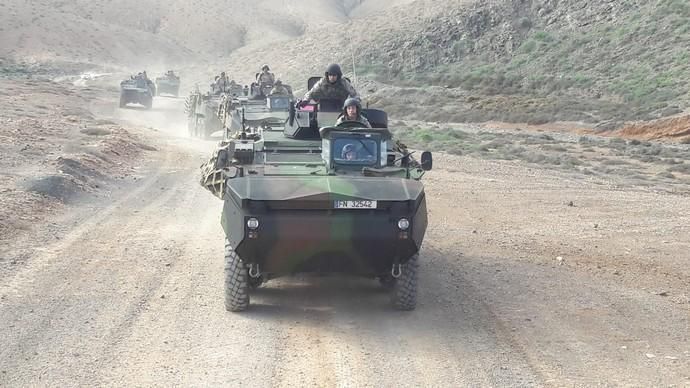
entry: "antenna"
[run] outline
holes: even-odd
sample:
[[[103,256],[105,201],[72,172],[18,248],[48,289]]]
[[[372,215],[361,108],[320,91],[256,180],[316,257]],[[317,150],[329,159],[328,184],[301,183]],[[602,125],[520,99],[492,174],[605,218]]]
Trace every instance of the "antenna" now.
[[[242,111],[242,120],[241,125],[242,129],[241,138],[244,139],[246,138],[246,124],[245,113],[245,109],[243,106]]]
[[[352,42],[350,46],[351,50],[352,62],[353,70],[353,74],[354,84],[356,87],[357,83],[357,78],[356,65],[355,60],[354,51],[352,48]]]
[[[352,33],[350,29],[349,39],[350,43],[350,48],[352,64],[353,72],[353,86],[357,86],[358,84],[357,79],[357,75],[355,58],[353,44]],[[350,18],[350,23],[352,23],[352,21]]]

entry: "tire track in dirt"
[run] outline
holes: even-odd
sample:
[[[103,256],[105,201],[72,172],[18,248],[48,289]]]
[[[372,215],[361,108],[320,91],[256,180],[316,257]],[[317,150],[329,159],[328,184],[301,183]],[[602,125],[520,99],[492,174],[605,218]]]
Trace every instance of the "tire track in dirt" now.
[[[110,342],[108,338],[117,337],[122,329],[117,326],[125,325],[145,307],[145,302],[154,293],[158,274],[150,270],[130,288],[123,287],[123,280],[132,275],[128,271],[138,271],[137,266],[128,266],[136,254],[146,257],[146,251],[167,249],[160,241],[137,242],[131,235],[139,233],[134,227],[145,223],[147,209],[158,208],[175,196],[176,191],[168,191],[157,196],[141,194],[155,190],[167,177],[155,173],[149,182],[114,204],[110,205],[78,227],[45,255],[36,257],[2,289],[6,301],[2,304],[3,316],[11,323],[7,338],[16,338],[16,343],[5,348],[2,355],[8,366],[22,358],[23,367],[45,363],[46,358],[56,357],[62,360],[61,370],[70,371],[65,366],[73,362],[80,364],[87,362],[89,356],[102,357],[96,349],[104,350]],[[84,338],[90,332],[99,336],[98,340]],[[117,297],[122,297],[130,303],[124,304]],[[121,213],[133,214],[129,218]],[[75,333],[75,329],[83,332]]]

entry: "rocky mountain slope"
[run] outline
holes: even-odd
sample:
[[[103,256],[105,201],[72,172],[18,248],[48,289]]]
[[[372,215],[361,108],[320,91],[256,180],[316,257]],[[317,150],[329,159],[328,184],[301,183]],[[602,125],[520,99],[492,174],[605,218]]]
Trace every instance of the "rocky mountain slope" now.
[[[21,0],[0,3],[1,34],[0,57],[23,61],[67,61],[161,70],[167,67],[186,67],[196,82],[204,82],[219,70],[229,70],[235,79],[248,81],[261,63],[270,63],[278,75],[299,88],[308,75],[320,74],[328,62],[342,62],[349,76],[356,80],[369,101],[386,107],[400,118],[440,121],[476,121],[497,120],[538,124],[558,120],[575,120],[599,125],[603,129],[617,127],[624,121],[653,119],[682,113],[690,102],[687,80],[690,76],[686,48],[690,43],[690,4],[683,0],[614,0],[595,2],[584,0],[392,0],[306,0],[298,3],[280,0],[213,2],[209,0],[182,1],[144,0],[51,2],[37,1],[26,7]]]
[[[27,3],[21,0],[6,0],[0,6],[0,57],[22,62],[61,61],[138,67],[143,65],[195,63],[206,61],[210,58],[224,58],[238,48],[260,43],[271,44],[308,33],[312,28],[339,24],[352,19],[361,18],[394,6],[411,2],[407,0],[382,1],[378,0],[308,0],[297,2],[281,0],[236,0],[224,1],[140,0],[97,1],[85,0],[66,1],[38,0]]]

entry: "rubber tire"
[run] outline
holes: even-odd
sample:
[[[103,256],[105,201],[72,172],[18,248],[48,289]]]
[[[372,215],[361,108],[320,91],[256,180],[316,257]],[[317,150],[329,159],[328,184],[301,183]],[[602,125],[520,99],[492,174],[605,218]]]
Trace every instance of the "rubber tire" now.
[[[147,110],[148,110],[152,109],[153,97],[149,97],[145,102],[144,105]]]
[[[205,122],[206,118],[204,116],[198,115],[196,116],[195,131],[195,135],[193,135],[197,138],[202,139],[204,135],[206,130],[205,127]]]
[[[391,296],[391,301],[395,309],[405,311],[409,311],[414,310],[416,306],[417,292],[418,264],[418,255],[414,254],[408,261],[408,262],[402,265],[402,272],[399,278],[396,279]]]
[[[225,246],[225,307],[227,311],[238,312],[246,310],[248,308],[250,300],[249,296],[248,271],[245,265],[226,239]]]

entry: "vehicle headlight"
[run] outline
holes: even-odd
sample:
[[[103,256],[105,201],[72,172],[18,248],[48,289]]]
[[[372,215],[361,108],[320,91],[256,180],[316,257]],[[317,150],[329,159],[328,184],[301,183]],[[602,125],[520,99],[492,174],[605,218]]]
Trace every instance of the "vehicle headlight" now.
[[[407,230],[410,226],[410,224],[409,220],[405,218],[401,218],[398,222],[398,228],[403,231]]]
[[[250,230],[254,230],[258,229],[259,225],[259,221],[257,218],[253,218],[253,217],[247,220],[247,226]]]

